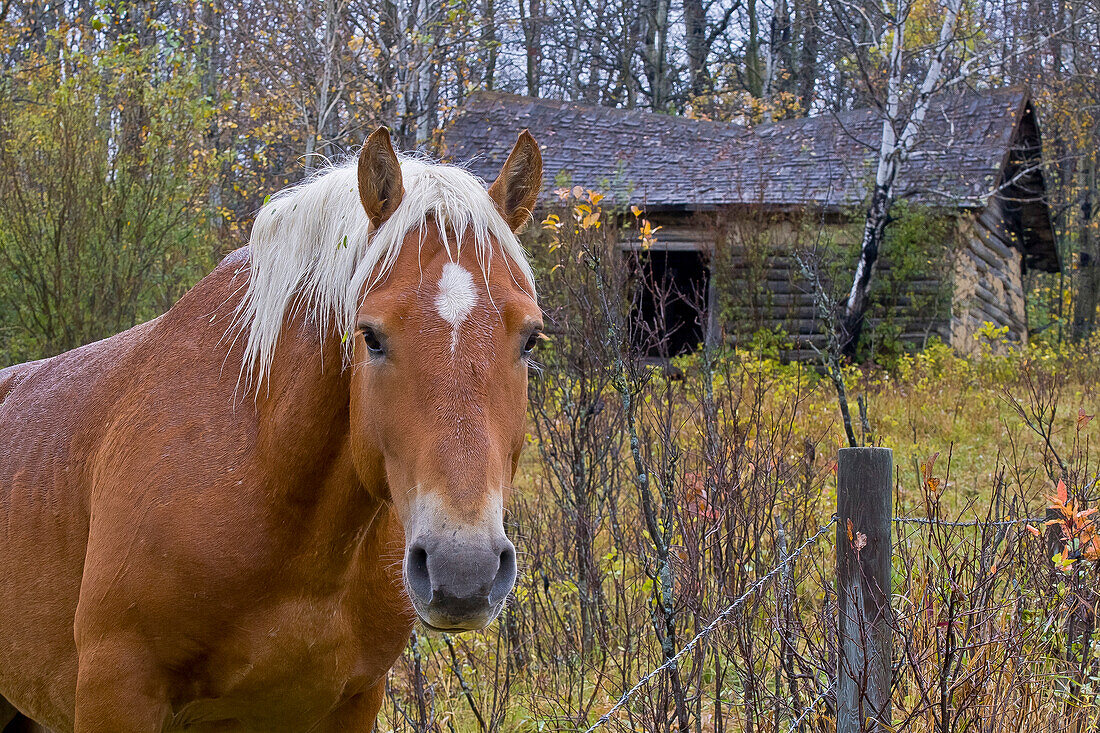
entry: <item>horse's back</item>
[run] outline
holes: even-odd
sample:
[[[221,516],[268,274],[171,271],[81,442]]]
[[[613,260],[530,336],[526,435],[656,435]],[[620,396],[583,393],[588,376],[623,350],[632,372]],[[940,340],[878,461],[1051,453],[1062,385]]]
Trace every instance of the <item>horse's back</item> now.
[[[77,660],[72,626],[80,591],[88,532],[89,459],[95,453],[97,437],[109,418],[111,400],[124,380],[123,374],[155,322],[149,322],[110,338],[44,360],[16,365],[0,371],[0,694],[40,722],[62,731],[72,729]]]
[[[2,406],[6,398],[22,379],[43,362],[41,361],[36,361],[14,365],[0,370],[0,406]]]

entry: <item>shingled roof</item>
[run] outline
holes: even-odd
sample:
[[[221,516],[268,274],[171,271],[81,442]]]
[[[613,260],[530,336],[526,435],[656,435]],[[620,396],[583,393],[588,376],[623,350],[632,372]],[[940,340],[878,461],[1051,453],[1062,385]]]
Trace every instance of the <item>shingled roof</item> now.
[[[473,93],[444,135],[448,158],[467,163],[471,170],[489,181],[497,174],[519,131],[529,127],[543,149],[546,189],[562,178],[576,184],[600,188],[624,203],[642,205],[650,211],[707,210],[734,205],[811,206],[835,209],[857,205],[866,200],[882,128],[881,113],[866,109],[759,125],[750,129],[738,125],[688,119],[635,110],[623,110],[490,92]],[[930,108],[922,135],[898,178],[898,193],[932,205],[974,209],[986,208],[992,193],[1017,170],[1021,154],[1037,155],[1038,128],[1026,89],[1006,88],[944,96]],[[1049,215],[1042,200],[1042,176],[1037,172],[1028,176],[1026,196],[1016,185],[1013,198],[1031,227],[1020,236],[1031,266],[1058,269]],[[1021,132],[1026,126],[1037,140],[1024,140]]]

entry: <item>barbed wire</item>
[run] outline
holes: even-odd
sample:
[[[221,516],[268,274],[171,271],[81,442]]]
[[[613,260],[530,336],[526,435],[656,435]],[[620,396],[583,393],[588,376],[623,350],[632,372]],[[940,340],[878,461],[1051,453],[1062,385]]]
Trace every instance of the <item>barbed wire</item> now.
[[[1043,523],[1047,521],[1047,517],[1037,518],[1025,518],[1009,520],[986,521],[980,520],[958,521],[948,521],[932,519],[921,517],[896,517],[891,520],[895,523],[909,523],[925,525],[960,527],[995,526],[1009,526],[1019,524],[1026,524]]]
[[[647,674],[628,690],[594,723],[583,733],[592,733],[609,722],[614,714],[628,703],[631,698],[660,674],[675,667],[681,659],[691,651],[759,590],[792,563],[807,549],[818,541],[838,520],[835,513],[830,519],[781,562],[756,581],[739,597],[715,617],[674,655]],[[959,521],[948,521],[919,517],[894,517],[891,521],[898,524],[908,523],[921,525],[959,527],[993,526],[997,527],[1047,522],[1047,517],[988,521],[979,520]],[[811,702],[791,724],[789,733],[799,728],[806,718],[834,689],[830,684]]]
[[[627,703],[633,695],[646,686],[653,679],[662,673],[672,668],[702,640],[711,633],[736,610],[748,600],[757,591],[799,557],[801,553],[814,544],[831,527],[836,523],[837,517],[835,513],[827,523],[820,528],[782,561],[754,583],[739,597],[728,606],[702,629],[673,656],[640,679],[635,685],[628,690],[591,726],[583,733],[591,733],[609,722],[613,714]]]
[[[825,699],[833,689],[833,685],[830,684],[806,707],[805,707],[799,717],[792,722],[787,733],[792,733],[799,729],[804,720],[812,711],[816,709],[817,705]]]

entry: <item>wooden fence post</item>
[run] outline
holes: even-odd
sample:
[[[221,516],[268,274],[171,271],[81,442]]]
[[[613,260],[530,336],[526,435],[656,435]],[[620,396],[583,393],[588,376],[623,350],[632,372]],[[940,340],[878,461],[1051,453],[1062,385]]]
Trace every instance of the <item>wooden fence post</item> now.
[[[891,624],[892,521],[892,450],[883,448],[844,448],[838,454],[837,532],[838,650],[837,694],[837,733],[883,732],[891,729],[892,635]]]

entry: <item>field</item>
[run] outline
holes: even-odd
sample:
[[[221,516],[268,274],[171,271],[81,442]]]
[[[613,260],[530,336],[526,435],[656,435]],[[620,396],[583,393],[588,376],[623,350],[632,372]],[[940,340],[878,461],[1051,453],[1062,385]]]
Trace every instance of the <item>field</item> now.
[[[577,389],[571,402],[558,388],[560,376],[547,373],[533,388],[536,418],[508,524],[523,559],[520,586],[504,617],[486,632],[458,637],[418,634],[392,678],[386,724],[396,730],[577,730],[596,720],[622,691],[659,664],[775,563],[783,541],[792,549],[829,521],[835,506],[835,455],[844,435],[830,383],[810,370],[735,356],[715,366],[717,464],[707,460],[707,429],[701,422],[704,377],[696,363],[676,382],[654,369],[638,410],[644,453],[659,465],[651,492],[662,540],[650,537],[622,435],[622,415],[607,394],[587,402]],[[1079,558],[1054,571],[1045,541],[1020,525],[963,527],[899,524],[895,537],[895,719],[899,730],[1020,729],[1067,730],[1096,724],[1098,708],[1092,630],[1097,588],[1091,527],[1086,517],[1077,533]],[[1068,494],[1095,501],[1096,458],[1090,454],[1099,370],[1088,353],[1051,353],[1040,349],[964,361],[941,349],[919,355],[898,372],[852,373],[866,399],[875,443],[895,450],[895,515],[959,520],[1043,517],[1065,462]],[[833,533],[829,532],[779,580],[770,584],[679,665],[679,681],[662,674],[614,719],[611,730],[786,730],[836,674]],[[832,711],[828,695],[803,719],[802,730],[827,729]],[[601,437],[611,445],[595,451]]]
[[[587,730],[633,685],[669,659],[730,606],[738,605],[669,670],[656,675],[603,723],[601,729],[641,731],[830,731],[835,725],[836,630],[835,529],[837,449],[848,445],[834,382],[815,364],[784,364],[765,349],[707,350],[657,366],[631,358],[630,345],[640,338],[616,289],[629,286],[618,261],[601,254],[600,235],[550,222],[546,257],[560,257],[542,286],[552,336],[542,350],[542,372],[532,375],[530,436],[506,523],[520,553],[521,574],[514,598],[500,620],[485,632],[456,636],[418,633],[391,676],[382,728],[402,731]],[[936,523],[896,522],[893,565],[894,731],[1084,730],[1100,720],[1094,628],[1100,548],[1087,507],[1096,503],[1098,467],[1095,449],[1098,368],[1096,345],[1014,347],[990,332],[976,355],[962,359],[940,343],[903,357],[888,369],[871,366],[842,369],[855,440],[895,451],[894,517],[935,519]],[[798,557],[747,593],[792,552]]]

